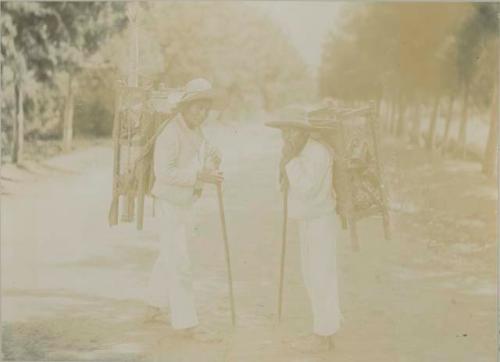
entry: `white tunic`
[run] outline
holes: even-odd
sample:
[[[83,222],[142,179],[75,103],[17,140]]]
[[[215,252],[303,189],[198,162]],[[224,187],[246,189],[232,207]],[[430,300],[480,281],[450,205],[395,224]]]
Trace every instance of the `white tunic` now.
[[[201,188],[197,179],[197,173],[204,168],[208,168],[207,164],[209,160],[217,151],[206,142],[200,129],[189,129],[180,114],[168,124],[156,140],[154,158],[155,183],[152,192],[158,199],[160,234],[159,255],[153,267],[146,297],[146,302],[152,306],[163,307],[169,307],[171,323],[174,329],[183,329],[193,327],[199,323],[194,300],[191,265],[188,247],[189,241],[193,233],[193,209],[195,201],[200,196],[195,193],[196,188]]]
[[[311,305],[313,317],[313,330],[316,335],[327,336],[336,333],[339,328],[342,317],[339,304],[339,299],[336,260],[336,241],[339,228],[336,216],[332,191],[332,171],[333,157],[332,153],[327,147],[315,140],[309,139],[301,154],[287,164],[286,169],[289,182],[289,216],[298,221],[301,257],[302,274]]]
[[[218,150],[208,143],[203,134],[201,128],[189,129],[179,113],[164,129],[155,141],[154,160],[154,164],[155,182],[152,189],[152,194],[159,198],[179,206],[192,205],[198,197],[194,190],[203,186],[197,180],[197,173],[204,168],[210,168],[210,161],[214,156],[219,154]]]
[[[286,170],[289,181],[289,217],[296,219],[310,219],[335,211],[332,189],[332,176],[333,156],[331,151],[319,142],[313,139],[309,139],[306,144],[300,155],[290,161],[286,166]]]

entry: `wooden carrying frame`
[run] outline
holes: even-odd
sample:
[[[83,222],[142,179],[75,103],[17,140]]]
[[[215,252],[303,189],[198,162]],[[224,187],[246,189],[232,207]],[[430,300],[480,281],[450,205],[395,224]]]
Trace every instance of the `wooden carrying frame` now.
[[[143,230],[145,196],[154,197],[150,193],[154,178],[152,159],[153,161],[154,142],[159,133],[171,117],[171,113],[164,111],[158,113],[155,109],[153,99],[167,99],[168,92],[155,92],[147,88],[134,87],[119,85],[115,103],[115,111],[113,125],[113,165],[112,198],[108,217],[109,225],[115,225],[120,222],[133,222],[135,217],[137,229]],[[121,218],[119,218],[120,210],[120,199],[122,203]]]
[[[333,170],[333,186],[336,197],[336,204],[337,212],[342,222],[343,228],[349,227],[352,246],[354,250],[359,250],[359,246],[357,230],[357,222],[367,217],[378,215],[382,217],[385,238],[390,239],[389,216],[387,205],[385,188],[383,182],[377,132],[377,119],[374,104],[366,107],[355,108],[333,107],[326,107],[309,113],[309,118],[312,123],[327,125],[331,129],[322,131],[334,149],[336,154]]]

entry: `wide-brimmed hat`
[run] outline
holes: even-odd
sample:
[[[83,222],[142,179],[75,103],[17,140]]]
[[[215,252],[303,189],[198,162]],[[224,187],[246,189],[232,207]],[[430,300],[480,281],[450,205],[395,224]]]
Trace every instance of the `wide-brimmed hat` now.
[[[219,100],[220,95],[213,88],[211,83],[207,80],[203,78],[197,78],[188,82],[183,90],[183,94],[178,103],[179,105],[183,105],[197,100],[209,100],[214,102]]]
[[[282,129],[287,128],[294,128],[306,131],[313,131],[318,129],[308,121],[308,113],[306,109],[300,107],[290,106],[280,110],[273,115],[273,119],[264,124],[269,127]]]

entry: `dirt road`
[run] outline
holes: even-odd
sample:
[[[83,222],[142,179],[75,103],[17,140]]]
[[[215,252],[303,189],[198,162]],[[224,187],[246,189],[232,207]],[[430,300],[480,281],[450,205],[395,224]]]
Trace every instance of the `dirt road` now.
[[[394,224],[393,240],[384,241],[380,219],[363,220],[360,227],[361,252],[352,252],[346,232],[338,241],[340,290],[344,324],[336,339],[336,349],[326,354],[306,355],[293,352],[284,341],[311,330],[311,318],[300,273],[295,225],[291,225],[286,272],[284,317],[280,326],[276,322],[276,308],[281,219],[280,196],[274,183],[280,139],[276,133],[263,127],[207,128],[207,133],[223,151],[226,181],[224,191],[229,236],[231,246],[238,327],[231,329],[223,249],[215,190],[207,190],[199,205],[198,236],[190,246],[194,271],[196,296],[201,322],[225,338],[221,343],[195,343],[177,338],[167,323],[144,323],[142,318],[145,308],[142,298],[157,250],[157,219],[151,216],[152,206],[148,200],[145,230],[138,233],[133,225],[107,226],[107,209],[110,198],[111,150],[105,146],[95,147],[52,159],[27,170],[4,169],[3,175],[11,179],[3,182],[9,194],[2,196],[2,349],[4,358],[23,360],[139,360],[164,362],[199,361],[275,361],[486,362],[494,361],[496,353],[495,326],[496,299],[494,226],[490,220],[483,224],[483,212],[493,214],[496,197],[494,184],[481,179],[476,170],[465,164],[427,162],[417,151],[386,142],[384,148]],[[440,220],[450,214],[441,200],[439,205],[425,205],[425,190],[416,197],[415,190],[438,177],[434,172],[441,169],[471,183],[476,193],[471,196],[484,203],[474,219],[464,215],[466,226],[446,228]],[[463,228],[487,230],[470,235],[486,235],[484,240],[463,239]],[[455,238],[461,242],[444,242]]]

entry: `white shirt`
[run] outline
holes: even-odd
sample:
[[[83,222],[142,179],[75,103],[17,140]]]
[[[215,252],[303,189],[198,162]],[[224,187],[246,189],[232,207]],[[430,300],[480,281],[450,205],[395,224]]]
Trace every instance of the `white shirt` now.
[[[189,129],[179,113],[164,129],[156,140],[154,152],[154,164],[155,182],[152,190],[152,194],[159,198],[161,198],[178,205],[191,205],[198,197],[194,192],[195,188],[201,188],[201,184],[197,181],[197,173],[207,166],[208,160],[213,154],[217,152],[214,147],[207,142],[200,128],[193,129]]]
[[[315,218],[334,211],[335,207],[332,188],[332,177],[333,155],[332,151],[318,141],[310,138],[301,153],[287,164],[286,170],[289,181],[289,217],[297,219],[308,219]]]

